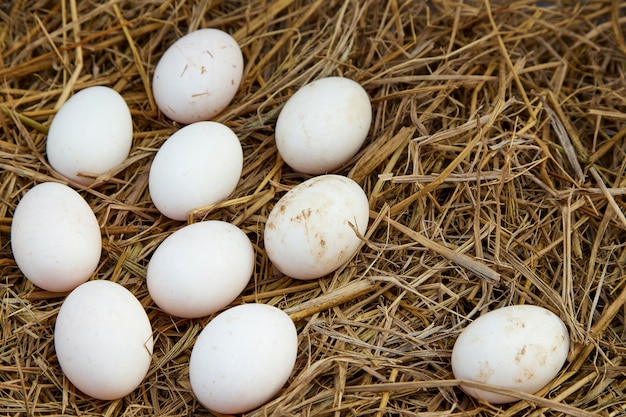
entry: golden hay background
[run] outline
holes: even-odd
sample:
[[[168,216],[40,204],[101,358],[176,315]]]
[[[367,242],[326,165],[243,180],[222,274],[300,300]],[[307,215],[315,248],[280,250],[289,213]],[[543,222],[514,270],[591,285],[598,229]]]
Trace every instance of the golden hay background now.
[[[187,361],[196,337],[209,318],[183,321],[160,312],[151,302],[144,281],[146,265],[157,244],[185,223],[162,218],[152,205],[147,189],[148,166],[158,148],[178,126],[157,112],[150,90],[151,74],[161,54],[175,39],[196,28],[216,27],[233,34],[243,48],[246,76],[232,104],[216,119],[230,126],[240,137],[245,156],[243,176],[231,200],[196,211],[190,220],[223,219],[242,227],[254,243],[258,258],[252,281],[236,303],[259,302],[277,306],[292,314],[299,331],[299,355],[291,379],[277,398],[250,416],[487,416],[626,415],[625,340],[626,260],[625,176],[626,94],[626,5],[616,1],[503,2],[390,0],[298,1],[109,1],[3,1],[0,7],[0,100],[2,133],[0,137],[0,415],[211,416],[194,398],[189,387]],[[132,291],[145,306],[154,328],[155,346],[152,366],[142,386],[121,401],[95,401],[73,388],[61,373],[53,349],[54,322],[64,294],[52,294],[32,286],[15,266],[10,249],[10,222],[17,202],[30,187],[43,181],[65,181],[50,168],[45,157],[45,131],[58,108],[74,92],[91,85],[109,85],[121,93],[131,107],[135,131],[133,150],[128,161],[89,189],[79,189],[98,216],[105,248],[95,278],[116,281]],[[276,273],[264,253],[261,233],[271,207],[285,191],[307,178],[282,164],[273,142],[273,127],[282,105],[304,83],[328,75],[342,75],[360,82],[372,98],[374,120],[365,146],[340,172],[358,180],[371,200],[372,219],[361,250],[342,270],[317,281],[295,281]],[[567,324],[573,338],[568,361],[555,380],[537,395],[519,395],[524,401],[498,407],[474,401],[460,391],[449,366],[452,346],[461,329],[485,311],[520,302],[541,305],[557,313]]]

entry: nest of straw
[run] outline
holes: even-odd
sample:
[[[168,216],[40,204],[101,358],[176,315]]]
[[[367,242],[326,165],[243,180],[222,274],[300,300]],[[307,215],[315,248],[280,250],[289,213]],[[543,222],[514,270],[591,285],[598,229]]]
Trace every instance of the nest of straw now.
[[[78,2],[21,0],[0,5],[0,124],[0,307],[0,415],[167,416],[213,415],[196,401],[189,387],[187,363],[195,338],[209,319],[178,319],[160,312],[151,301],[145,283],[146,266],[158,243],[185,224],[161,217],[151,202],[147,188],[148,167],[158,148],[179,127],[158,112],[150,90],[151,74],[161,54],[177,38],[196,28],[217,27],[232,34],[242,47],[246,64],[243,82],[232,104],[215,119],[231,127],[240,138],[245,154],[244,171],[235,193],[225,202],[195,211],[189,220],[222,219],[241,227],[254,243],[257,257],[254,275],[244,293],[233,303],[256,302],[274,305],[291,314],[299,331],[298,361],[290,379],[278,396],[249,416],[558,416],[617,416],[626,414],[625,342],[626,260],[625,174],[626,96],[626,9],[619,1],[500,2],[308,0]],[[154,328],[155,346],[152,365],[142,385],[125,399],[109,402],[93,400],[74,388],[62,375],[53,348],[54,320],[65,294],[47,293],[27,282],[14,263],[10,247],[10,223],[17,202],[30,187],[44,181],[67,182],[48,165],[45,153],[46,130],[56,111],[74,92],[92,85],[108,85],[122,94],[132,110],[135,134],[130,159],[88,188],[78,188],[98,218],[105,247],[94,278],[115,281],[132,291],[145,307]],[[372,218],[360,251],[339,271],[316,281],[296,281],[275,272],[262,246],[263,225],[270,210],[284,192],[307,178],[281,163],[273,139],[275,120],[283,104],[298,88],[313,79],[340,74],[361,83],[372,99],[374,118],[368,139],[359,153],[339,172],[356,180],[369,195]],[[515,393],[521,401],[496,407],[465,396],[450,370],[451,349],[460,331],[483,312],[508,305],[525,303],[543,306],[558,314],[569,328],[572,340],[568,360],[555,379],[535,395]]]

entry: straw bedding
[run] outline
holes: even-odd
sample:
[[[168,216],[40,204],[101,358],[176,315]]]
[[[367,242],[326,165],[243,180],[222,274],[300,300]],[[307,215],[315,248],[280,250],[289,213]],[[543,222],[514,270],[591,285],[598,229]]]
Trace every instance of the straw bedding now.
[[[177,38],[196,28],[216,27],[233,34],[242,47],[246,64],[244,80],[232,104],[215,119],[230,126],[241,139],[246,161],[238,188],[226,202],[196,210],[188,220],[222,219],[241,227],[253,241],[257,255],[255,273],[244,293],[233,304],[257,302],[275,305],[292,315],[299,332],[298,360],[289,382],[275,399],[249,416],[558,416],[625,416],[626,294],[625,140],[626,130],[626,9],[619,1],[540,2],[366,1],[124,1],[98,2],[17,0],[0,5],[0,106],[2,110],[0,144],[0,415],[167,416],[212,415],[196,401],[189,387],[187,363],[195,338],[210,318],[183,321],[160,312],[152,303],[145,285],[146,265],[159,242],[186,223],[160,217],[146,190],[150,162],[161,144],[180,127],[158,112],[150,91],[150,77],[161,54]],[[135,132],[132,152],[126,163],[100,178],[92,188],[77,188],[93,209],[100,223],[104,247],[95,278],[116,281],[132,291],[146,308],[154,329],[155,345],[152,366],[141,387],[118,402],[95,401],[75,389],[61,374],[53,348],[54,319],[65,295],[46,292],[28,283],[14,263],[10,247],[10,221],[18,200],[32,185],[45,181],[68,182],[48,166],[45,153],[46,131],[58,107],[77,91],[91,85],[108,85],[122,94],[132,110]],[[355,178],[370,198],[371,221],[358,254],[336,273],[315,281],[298,281],[279,275],[263,252],[263,227],[270,209],[285,191],[306,179],[281,162],[273,142],[273,128],[282,105],[302,84],[328,75],[343,75],[361,83],[372,99],[373,122],[366,144],[339,173]],[[460,331],[483,312],[522,303],[544,306],[561,316],[573,338],[567,363],[552,382],[536,395],[517,393],[518,403],[496,406],[474,401],[460,390],[450,368],[451,349]]]

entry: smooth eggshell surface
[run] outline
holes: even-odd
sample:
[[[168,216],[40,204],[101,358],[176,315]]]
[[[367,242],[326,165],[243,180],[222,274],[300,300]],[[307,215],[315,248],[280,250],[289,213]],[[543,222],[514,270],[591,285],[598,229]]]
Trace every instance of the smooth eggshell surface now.
[[[187,225],[170,235],[158,246],[149,263],[147,270],[147,284],[150,295],[156,304],[167,313],[184,318],[194,318],[207,316],[228,305],[241,293],[249,281],[253,271],[255,261],[253,248],[249,239],[241,229],[227,222],[212,220]]]
[[[102,174],[120,164],[128,157],[132,144],[133,127],[130,111],[124,99],[113,89],[103,86],[95,86],[82,89],[63,104],[53,119],[47,137],[47,157],[52,167],[65,176],[83,185],[91,185],[95,179],[78,174]]]
[[[63,372],[76,388],[88,395],[97,399],[110,400],[121,398],[128,394],[138,387],[146,375],[150,365],[153,346],[152,328],[146,313],[142,306],[132,293],[122,286],[110,281],[96,280],[84,283],[71,292],[63,303],[57,317],[54,334],[55,351]]]
[[[234,190],[240,178],[243,166],[243,151],[238,138],[231,129],[220,123],[207,121],[194,123],[181,128],[166,140],[157,152],[150,169],[149,178],[149,189],[152,200],[158,210],[164,215],[175,220],[186,220],[190,211],[201,207],[220,202],[228,197]]]
[[[19,268],[27,279],[37,286],[46,290],[56,292],[70,291],[80,284],[88,280],[96,269],[101,256],[102,242],[100,230],[96,217],[90,207],[80,194],[68,186],[51,181],[34,186],[20,200],[15,210],[11,226],[11,244],[14,258]]]
[[[311,174],[328,173],[340,167],[356,154],[366,139],[372,119],[372,109],[368,94],[360,85],[351,79],[340,77],[328,77],[313,81],[299,89],[286,103],[280,113],[276,123],[275,138],[278,151],[286,163],[296,171]]]
[[[230,35],[220,30],[209,28],[194,31],[180,38],[169,47],[158,62],[153,75],[153,91],[155,100],[159,108],[167,117],[184,124],[209,120],[222,111],[233,99],[240,84],[243,74],[243,57],[238,44]]]
[[[350,225],[354,226],[360,234],[364,234],[368,223],[369,215],[369,206],[367,197],[361,187],[351,179],[340,175],[328,174],[312,178],[294,187],[281,198],[270,212],[264,229],[264,242],[267,255],[277,269],[287,276],[300,279],[315,279],[334,271],[351,258],[359,247],[361,240]]]
[[[286,383],[294,367],[298,345],[296,328],[289,316],[275,307],[262,304],[243,304],[226,310],[210,321],[200,334],[192,350],[189,366],[189,374],[192,390],[199,401],[210,410],[226,414],[244,413],[262,405],[271,399]]]
[[[452,368],[456,378],[470,380],[529,393],[537,392],[556,376],[565,362],[569,348],[569,335],[566,327],[559,317],[545,308],[529,305],[515,305],[494,310],[478,318],[464,329],[455,343],[452,354]],[[463,390],[473,397],[496,404],[517,401],[515,397],[499,394],[462,385]]]

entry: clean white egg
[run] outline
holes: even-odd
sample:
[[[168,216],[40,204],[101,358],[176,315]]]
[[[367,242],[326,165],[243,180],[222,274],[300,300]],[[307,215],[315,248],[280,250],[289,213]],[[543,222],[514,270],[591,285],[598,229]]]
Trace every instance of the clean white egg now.
[[[262,304],[244,304],[225,310],[210,321],[200,334],[192,349],[189,366],[189,375],[192,389],[199,402],[209,409],[223,414],[235,414],[247,412],[264,404],[275,396],[288,380],[295,364],[298,344],[296,328],[289,316],[278,308]]]
[[[193,31],[177,40],[167,49],[158,62],[153,75],[153,91],[155,100],[160,110],[171,119],[185,124],[212,119],[231,103],[239,87],[243,74],[243,56],[240,48],[235,39],[225,32],[213,28]]]
[[[81,90],[63,104],[53,119],[47,137],[47,158],[53,168],[63,175],[83,185],[91,185],[95,179],[81,174],[100,175],[122,163],[128,157],[132,144],[133,127],[130,110],[121,95],[111,88],[104,86],[93,86]]]
[[[248,237],[240,228],[223,221],[211,220],[187,225],[170,235],[159,245],[149,262],[147,270],[147,286],[153,301],[164,311],[175,316],[186,318],[194,318],[207,316],[230,304],[244,289],[249,281],[254,268],[255,258],[253,247]]]
[[[88,280],[96,269],[101,256],[102,242],[100,230],[97,220],[91,208],[78,192],[65,185],[52,182],[47,182],[31,187],[20,200],[14,212],[11,227],[11,247],[16,264],[27,279],[40,288],[55,292],[69,291]]]
[[[494,310],[481,316],[465,328],[459,336],[453,348],[451,363],[455,378],[480,382],[504,388],[513,389],[532,394],[540,390],[557,375],[566,360],[569,349],[569,335],[565,325],[558,316],[543,307],[528,305],[515,305]],[[462,385],[463,390],[471,396],[496,404],[517,401],[515,397],[486,391]]]
[[[152,328],[145,310],[133,294],[121,285],[110,281],[94,280],[80,285],[69,294],[64,301],[57,316],[54,333],[54,346],[59,363],[64,374],[77,389],[94,398],[105,400],[112,400],[122,398],[137,388],[146,376],[151,362],[153,346]]]
[[[174,220],[186,220],[190,211],[205,206],[223,201],[233,192],[240,178],[243,166],[243,152],[239,139],[231,129],[220,123],[207,121],[193,123],[182,128],[167,139],[157,152],[150,168],[149,177],[149,190],[153,203],[162,214]]]
[[[368,199],[363,190],[356,182],[344,176],[328,174],[312,178],[296,186],[281,197],[269,214],[264,231],[264,242],[266,254],[277,269],[287,276],[299,279],[315,279],[334,271],[353,257],[361,242],[360,238],[351,225],[361,234],[365,233],[369,217]]]
[[[350,79],[342,77],[328,77],[316,80],[302,87],[286,102],[279,115],[276,123],[275,138],[278,151],[285,162],[296,171],[311,174],[323,174],[336,170],[349,161],[359,151],[367,136],[372,118],[372,110],[369,96],[360,84]]]

